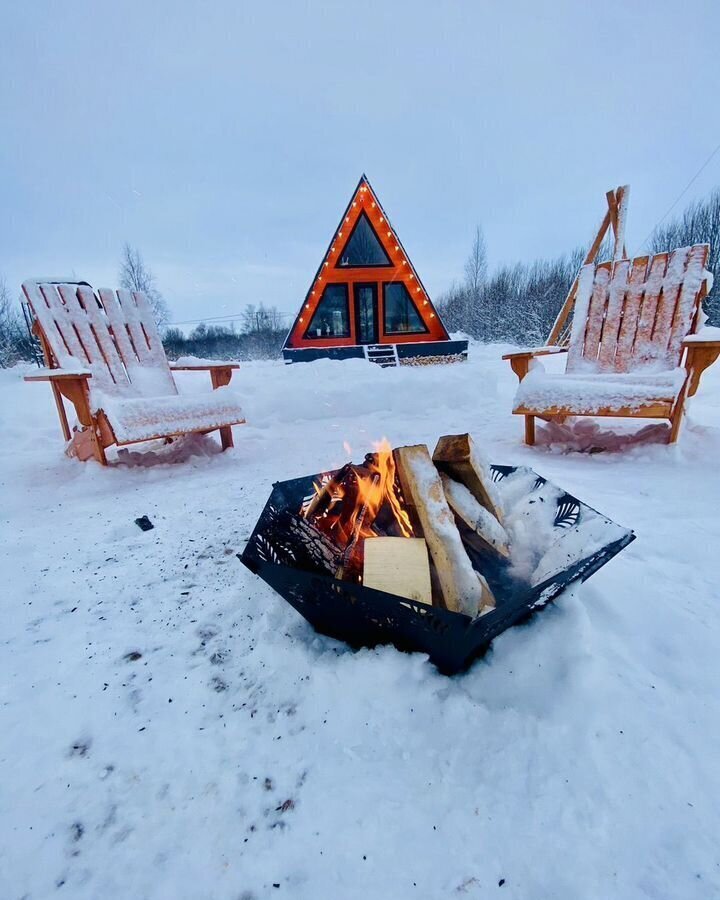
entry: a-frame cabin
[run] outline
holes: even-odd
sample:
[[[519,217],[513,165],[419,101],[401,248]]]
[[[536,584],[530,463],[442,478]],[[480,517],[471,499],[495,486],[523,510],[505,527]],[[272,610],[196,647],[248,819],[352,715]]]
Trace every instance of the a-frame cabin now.
[[[326,357],[337,359],[364,357],[381,365],[451,362],[467,358],[467,341],[452,341],[367,178],[363,174],[342,217],[283,347],[285,362],[310,361]]]

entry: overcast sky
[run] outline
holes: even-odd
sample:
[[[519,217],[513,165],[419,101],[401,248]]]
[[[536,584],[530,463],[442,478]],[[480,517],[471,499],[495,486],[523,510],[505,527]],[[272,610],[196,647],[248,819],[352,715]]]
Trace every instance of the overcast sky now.
[[[619,183],[631,184],[627,248],[640,251],[643,239],[718,144],[720,2],[703,2],[424,2],[267,3],[257,2],[6,2],[0,15],[0,268],[14,292],[26,276],[74,274],[97,285],[116,286],[119,253],[124,240],[138,246],[156,275],[175,321],[231,314],[260,300],[295,313],[360,174],[366,172],[432,297],[460,275],[476,222],[485,229],[490,264],[556,254],[588,239],[604,211],[604,192]],[[677,206],[720,184],[719,152]]]

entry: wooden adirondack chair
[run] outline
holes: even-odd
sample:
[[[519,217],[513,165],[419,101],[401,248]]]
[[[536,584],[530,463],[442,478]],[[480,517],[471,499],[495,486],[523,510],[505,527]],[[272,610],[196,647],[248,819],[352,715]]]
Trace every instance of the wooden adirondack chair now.
[[[720,356],[720,341],[715,330],[700,330],[704,317],[701,304],[710,287],[712,276],[706,269],[710,246],[702,244],[653,255],[627,259],[624,247],[623,232],[627,187],[608,192],[608,213],[553,328],[547,346],[505,354],[520,381],[512,412],[525,417],[525,442],[531,445],[535,443],[535,417],[562,422],[567,416],[600,416],[668,419],[671,423],[669,442],[677,441],[687,398],[696,393],[702,372]],[[541,356],[565,352],[568,356],[565,374],[549,374],[532,361]],[[615,233],[615,260],[598,264],[593,261],[610,225]]]
[[[84,461],[93,458],[106,466],[105,448],[114,444],[123,445],[160,438],[170,438],[184,434],[219,430],[223,449],[233,446],[231,426],[245,422],[237,395],[227,386],[237,365],[225,363],[169,366],[150,306],[142,293],[123,290],[93,289],[86,283],[58,283],[26,281],[22,287],[35,319],[34,329],[40,340],[47,368],[24,379],[28,381],[49,381],[53,391],[68,454]],[[179,395],[172,372],[186,370],[210,371],[213,392],[192,395]],[[74,406],[78,422],[71,432],[62,398],[68,399]]]

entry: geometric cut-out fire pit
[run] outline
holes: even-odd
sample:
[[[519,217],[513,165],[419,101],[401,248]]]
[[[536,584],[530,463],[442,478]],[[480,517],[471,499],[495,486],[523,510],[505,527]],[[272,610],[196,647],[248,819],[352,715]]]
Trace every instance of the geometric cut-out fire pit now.
[[[443,674],[461,671],[486,650],[495,637],[549,603],[573,582],[585,580],[633,540],[635,535],[528,468],[484,464],[470,443],[474,471],[442,462],[442,441],[470,441],[466,435],[442,439],[433,457],[444,491],[431,484],[433,474],[420,467],[421,477],[410,479],[410,462],[426,448],[376,449],[361,465],[276,483],[243,553],[241,561],[289,602],[317,631],[357,647],[391,643],[401,650],[424,652]],[[482,587],[482,599],[473,613],[451,596],[455,580],[467,576],[464,559],[452,560],[460,545]],[[405,538],[428,547],[425,571],[397,572],[398,561],[409,556],[398,552],[397,540]],[[401,585],[395,593],[367,584],[378,577],[369,563],[387,556],[389,582]],[[465,481],[482,504],[495,512],[502,526],[477,505],[459,481]],[[426,489],[441,506],[426,504],[419,492]],[[373,554],[363,552],[371,539],[387,538],[372,547]],[[507,538],[507,548],[497,536],[497,530]],[[402,543],[399,550],[419,549]]]

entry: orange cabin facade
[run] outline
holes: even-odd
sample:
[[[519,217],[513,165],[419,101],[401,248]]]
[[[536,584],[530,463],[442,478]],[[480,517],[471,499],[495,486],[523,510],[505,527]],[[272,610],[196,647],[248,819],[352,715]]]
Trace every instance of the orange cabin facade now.
[[[420,279],[367,178],[363,174],[346,209],[282,349],[287,362],[308,361],[323,357],[339,358],[366,357],[385,364],[416,362],[454,361],[467,355],[467,342],[451,340]]]

